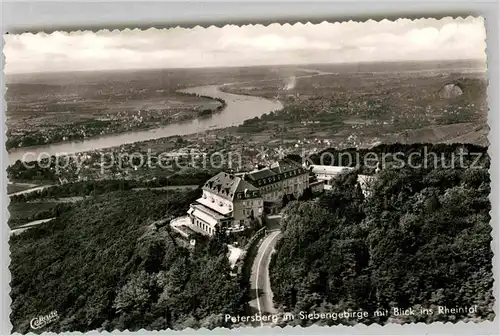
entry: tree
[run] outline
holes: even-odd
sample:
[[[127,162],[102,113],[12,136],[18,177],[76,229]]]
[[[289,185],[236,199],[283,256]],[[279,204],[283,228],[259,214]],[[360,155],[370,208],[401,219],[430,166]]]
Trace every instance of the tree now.
[[[59,332],[66,330],[86,331],[101,328],[105,330],[123,329],[135,330],[152,327],[169,328],[176,326],[194,326],[212,314],[239,313],[243,306],[243,292],[239,280],[230,276],[227,248],[221,236],[207,242],[200,240],[196,251],[191,251],[179,245],[169,226],[158,227],[151,224],[161,218],[183,215],[191,203],[198,197],[197,193],[168,191],[168,198],[165,192],[150,190],[132,192],[109,192],[103,195],[96,195],[92,200],[74,204],[51,222],[31,229],[11,238],[12,310],[11,318],[15,331],[26,333],[31,329],[25,319],[33,311],[50,311],[55,309],[62,318],[50,324],[50,331]]]
[[[478,313],[459,313],[452,315],[434,314],[430,317],[396,316],[369,318],[363,323],[395,321],[399,323],[417,322],[491,319],[494,315],[492,308],[492,263],[489,188],[488,168],[453,169],[440,167],[403,168],[387,167],[378,173],[369,196],[365,198],[357,182],[357,172],[342,174],[333,181],[331,190],[325,192],[317,202],[308,201],[288,203],[281,224],[282,237],[276,247],[277,251],[270,268],[271,282],[276,303],[290,311],[307,311],[326,312],[346,309],[372,311],[393,308],[435,309],[439,304],[453,307],[479,305]],[[413,145],[388,147],[407,154],[422,148]],[[455,150],[456,145],[441,146],[440,151],[447,154]],[[350,321],[328,321],[333,324]],[[443,155],[443,160],[449,160],[448,155]],[[312,321],[301,321],[303,326]],[[484,162],[484,167],[489,167],[488,162]]]
[[[312,187],[309,187],[305,189],[303,193],[299,196],[298,200],[301,201],[306,201],[312,199],[313,195],[311,188]]]
[[[150,298],[149,287],[150,287],[151,277],[146,272],[142,271],[132,277],[121,289],[118,293],[112,306],[120,313],[123,312],[141,312],[147,305]]]
[[[287,194],[284,194],[282,198],[282,207],[284,207],[289,203],[289,199]]]

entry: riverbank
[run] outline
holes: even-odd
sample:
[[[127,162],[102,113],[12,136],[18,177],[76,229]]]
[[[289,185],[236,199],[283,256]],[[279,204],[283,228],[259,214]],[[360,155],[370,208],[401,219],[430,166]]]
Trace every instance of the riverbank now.
[[[178,90],[179,92],[192,95],[206,96],[218,101],[226,101],[226,106],[217,113],[213,113],[209,118],[199,118],[191,121],[167,125],[146,130],[139,130],[116,134],[105,135],[94,138],[85,139],[81,141],[63,142],[45,145],[22,148],[17,148],[9,152],[9,163],[13,164],[16,160],[30,161],[44,155],[71,154],[90,151],[95,151],[135,143],[179,135],[180,136],[203,132],[209,130],[219,129],[242,124],[246,119],[257,117],[269,112],[281,109],[282,105],[278,102],[263,98],[226,93],[219,90],[220,85],[210,85]]]
[[[79,120],[72,123],[45,125],[36,130],[26,131],[7,131],[6,150],[29,148],[35,146],[41,146],[64,142],[79,141],[109,135],[144,130],[149,130],[172,124],[192,121],[198,118],[204,118],[220,112],[226,108],[227,104],[224,99],[191,93],[176,91],[176,95],[181,101],[173,108],[166,103],[163,108],[158,101],[153,108],[147,109],[143,108],[100,116],[100,114],[90,119]]]

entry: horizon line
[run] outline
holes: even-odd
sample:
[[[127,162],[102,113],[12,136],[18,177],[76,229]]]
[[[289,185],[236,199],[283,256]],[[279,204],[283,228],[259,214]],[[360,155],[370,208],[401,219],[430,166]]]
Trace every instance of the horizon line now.
[[[107,72],[130,71],[164,70],[205,69],[228,68],[233,68],[270,67],[275,66],[279,67],[290,66],[326,65],[357,64],[395,63],[411,63],[420,62],[424,63],[439,62],[464,62],[469,61],[484,62],[484,70],[486,71],[488,67],[487,64],[487,57],[482,58],[447,59],[423,60],[419,59],[413,60],[380,60],[368,61],[346,62],[331,62],[296,63],[245,65],[232,65],[222,66],[218,65],[174,67],[131,68],[120,68],[100,69],[72,70],[50,71],[13,72],[8,73],[4,64],[4,76],[27,75],[52,74],[94,72]]]

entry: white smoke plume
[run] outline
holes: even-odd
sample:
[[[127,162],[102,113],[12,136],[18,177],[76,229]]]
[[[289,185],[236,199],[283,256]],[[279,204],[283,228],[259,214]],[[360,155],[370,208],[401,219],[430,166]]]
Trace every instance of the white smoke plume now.
[[[283,88],[283,90],[287,91],[289,90],[293,90],[295,88],[296,84],[296,78],[295,76],[291,76],[286,83]]]

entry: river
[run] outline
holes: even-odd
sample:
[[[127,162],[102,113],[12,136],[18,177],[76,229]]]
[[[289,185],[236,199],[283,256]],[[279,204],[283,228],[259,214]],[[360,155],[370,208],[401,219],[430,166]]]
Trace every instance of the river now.
[[[103,136],[87,139],[81,141],[63,142],[45,145],[20,148],[16,148],[9,152],[9,164],[13,164],[18,160],[31,161],[51,155],[62,154],[69,154],[93,150],[109,148],[131,143],[157,139],[177,135],[184,135],[207,131],[213,129],[218,129],[242,124],[244,120],[260,116],[283,107],[280,102],[259,97],[227,93],[220,90],[218,85],[209,85],[185,89],[181,92],[193,93],[218,98],[225,100],[227,104],[225,109],[220,112],[213,115],[209,118],[196,119],[192,121],[164,126],[154,129],[128,132]]]

